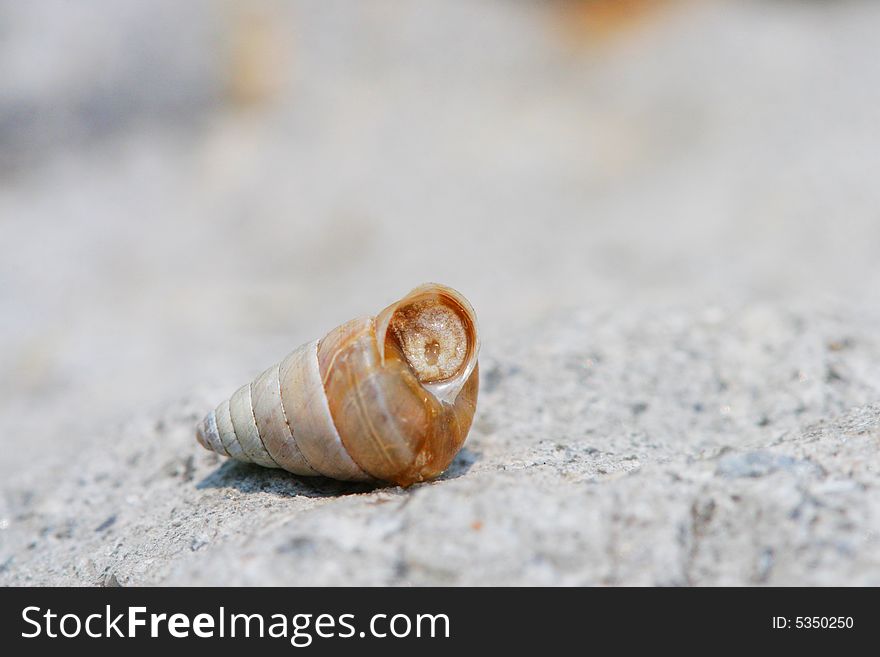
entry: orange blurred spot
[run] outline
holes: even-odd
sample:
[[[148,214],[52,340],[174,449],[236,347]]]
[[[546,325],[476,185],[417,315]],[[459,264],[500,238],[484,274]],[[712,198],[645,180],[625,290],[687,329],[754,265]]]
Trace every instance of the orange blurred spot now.
[[[593,43],[605,41],[641,25],[660,11],[672,4],[675,0],[561,0],[563,28],[572,39],[580,41],[586,40]]]

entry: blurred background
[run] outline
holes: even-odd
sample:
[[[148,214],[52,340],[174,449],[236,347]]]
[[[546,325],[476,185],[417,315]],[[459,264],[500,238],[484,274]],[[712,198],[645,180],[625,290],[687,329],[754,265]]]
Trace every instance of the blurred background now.
[[[469,296],[480,314],[486,348],[548,314],[570,308],[768,303],[877,312],[880,277],[880,57],[876,56],[880,3],[865,0],[558,0],[539,3],[465,0],[347,2],[113,1],[28,3],[0,1],[0,477],[36,464],[50,452],[61,459],[99,438],[105,424],[201,390],[229,392],[294,347],[352,316],[372,313],[423,280],[448,283]]]

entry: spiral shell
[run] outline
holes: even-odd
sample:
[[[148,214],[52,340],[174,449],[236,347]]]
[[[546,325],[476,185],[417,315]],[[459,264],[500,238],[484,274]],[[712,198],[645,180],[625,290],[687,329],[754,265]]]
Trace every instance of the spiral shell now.
[[[341,480],[390,482],[404,486],[436,477],[446,469],[464,442],[477,407],[479,338],[475,314],[467,300],[455,290],[438,284],[425,284],[381,311],[377,316],[352,320],[330,331],[324,338],[302,345],[210,412],[196,429],[197,441],[205,448],[238,460],[286,470],[301,476],[321,475]]]

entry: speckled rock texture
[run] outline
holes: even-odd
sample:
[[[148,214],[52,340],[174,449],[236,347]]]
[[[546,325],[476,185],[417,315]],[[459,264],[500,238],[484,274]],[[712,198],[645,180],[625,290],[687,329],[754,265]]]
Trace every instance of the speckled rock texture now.
[[[645,10],[614,19],[585,3],[440,2],[302,3],[117,2],[82,7],[1,2],[0,106],[0,585],[788,585],[880,585],[880,190],[880,62],[876,55],[878,2],[730,1],[629,3]],[[193,429],[205,412],[290,350],[350,318],[373,313],[414,286],[429,279],[454,286],[472,300],[482,326],[481,391],[476,420],[465,448],[442,479],[403,490],[311,479],[227,461],[198,447]]]
[[[869,403],[880,396],[880,339],[853,330],[850,322],[763,309],[707,310],[700,312],[565,314],[505,343],[486,347],[480,414],[467,446],[442,480],[402,490],[294,477],[282,472],[226,461],[195,446],[191,429],[209,400],[195,397],[106,433],[102,445],[41,476],[53,483],[41,491],[7,490],[4,513],[14,524],[4,530],[3,582],[79,584],[373,584],[787,584],[880,583],[880,466],[880,404]]]

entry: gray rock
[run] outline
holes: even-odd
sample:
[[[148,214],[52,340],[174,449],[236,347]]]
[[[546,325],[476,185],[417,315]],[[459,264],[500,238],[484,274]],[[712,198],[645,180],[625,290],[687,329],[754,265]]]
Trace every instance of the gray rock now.
[[[795,459],[788,456],[764,451],[751,451],[746,453],[726,455],[719,460],[717,471],[719,475],[726,477],[761,477],[780,470],[813,472],[817,467],[808,462]]]
[[[708,326],[684,312],[643,319],[575,312],[542,323],[528,333],[552,338],[550,343],[513,336],[504,344],[486,344],[484,390],[472,436],[448,473],[438,481],[402,490],[307,478],[221,459],[196,445],[192,427],[215,395],[196,396],[122,425],[73,461],[43,472],[53,486],[30,491],[6,486],[2,584],[92,584],[95,570],[130,585],[151,584],[612,584],[815,584],[880,582],[875,556],[880,534],[880,476],[876,468],[880,405],[847,406],[860,397],[880,395],[866,378],[805,383],[767,374],[806,367],[801,348],[839,323],[771,313],[773,321],[801,327],[777,345],[765,342],[764,357],[775,363],[762,374],[738,368],[725,374],[726,386],[717,386],[717,368],[753,349],[741,312],[729,312]],[[880,363],[880,342],[865,335],[842,362]],[[588,373],[577,362],[601,334],[601,355]],[[686,336],[702,350],[699,358],[676,357],[676,345]],[[643,413],[632,414],[632,400],[651,399]],[[765,413],[776,418],[770,426],[754,420]],[[94,561],[90,570],[74,566],[86,557]]]

